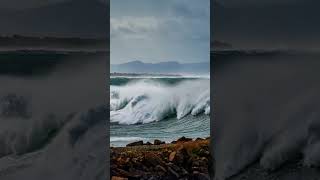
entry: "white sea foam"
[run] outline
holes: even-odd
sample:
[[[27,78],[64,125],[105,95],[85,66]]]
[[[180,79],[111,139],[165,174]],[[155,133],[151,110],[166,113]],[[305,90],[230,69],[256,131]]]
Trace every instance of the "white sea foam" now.
[[[215,101],[215,112],[216,118],[213,131],[215,132],[214,136],[215,178],[221,180],[236,175],[243,170],[249,172],[248,167],[250,168],[253,163],[257,163],[267,170],[277,170],[288,162],[300,158],[302,165],[320,167],[320,158],[319,154],[320,146],[320,120],[319,71],[317,71],[320,65],[319,61],[311,61],[307,59],[299,57],[295,59],[291,56],[286,60],[282,58],[276,61],[259,61],[243,60],[228,66],[217,74],[215,80],[216,94],[220,96]]]
[[[106,175],[104,165],[107,163],[106,130],[107,109],[99,107],[105,104],[105,67],[105,58],[104,56],[98,61],[93,60],[84,65],[76,63],[71,65],[66,63],[59,67],[49,76],[34,78],[0,77],[0,179],[16,180],[19,179],[48,179],[53,180],[58,179],[62,180],[79,179],[105,179]]]
[[[190,114],[194,115],[198,115],[202,113],[210,114],[210,80],[186,80],[174,85],[166,85],[150,80],[149,81],[141,80],[141,81],[130,83],[124,86],[111,86],[110,97],[110,121],[115,123],[124,124],[148,123],[162,120],[168,117],[174,116],[180,119]]]

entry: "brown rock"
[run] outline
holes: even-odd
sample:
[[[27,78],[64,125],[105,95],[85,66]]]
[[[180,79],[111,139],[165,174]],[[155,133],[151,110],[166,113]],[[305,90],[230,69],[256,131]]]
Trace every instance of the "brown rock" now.
[[[187,151],[183,148],[184,149],[182,149],[178,151],[177,152],[174,159],[174,163],[179,165],[183,165],[185,161],[185,160],[189,158]]]
[[[208,151],[204,149],[200,149],[198,153],[199,156],[209,156],[210,155],[209,151]]]
[[[119,177],[115,176],[112,176],[111,180],[128,180],[128,178]]]
[[[159,165],[158,164],[155,168],[156,171],[168,172],[167,171],[163,166]]]
[[[159,145],[164,144],[166,143],[157,139],[155,140],[154,141],[154,145]]]
[[[176,153],[176,151],[172,152],[171,152],[169,156],[169,161],[173,161],[175,157]]]
[[[144,162],[143,163],[148,166],[153,167],[157,166],[158,165],[164,166],[165,164],[163,160],[159,157],[155,155],[150,154],[146,154],[144,160]]]
[[[143,145],[143,141],[139,141],[131,143],[130,143],[126,145],[127,147],[134,146],[139,146]]]
[[[180,138],[176,141],[179,142],[185,142],[192,141],[192,139],[191,138],[187,138],[183,136],[183,137]]]
[[[124,177],[126,177],[130,176],[130,173],[126,171],[121,169],[119,169],[115,170],[119,173],[117,174],[120,175]]]
[[[148,142],[146,143],[144,144],[146,145],[154,145],[152,143]]]

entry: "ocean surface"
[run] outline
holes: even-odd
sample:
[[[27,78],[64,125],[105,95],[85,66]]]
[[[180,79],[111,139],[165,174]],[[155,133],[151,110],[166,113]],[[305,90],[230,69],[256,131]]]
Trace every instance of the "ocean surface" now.
[[[210,133],[210,79],[207,77],[169,77],[162,76],[158,77],[110,77],[110,143],[112,147],[124,146],[128,143],[140,140],[153,142],[156,139],[168,142],[175,140],[183,136],[193,138],[203,137],[208,137]]]

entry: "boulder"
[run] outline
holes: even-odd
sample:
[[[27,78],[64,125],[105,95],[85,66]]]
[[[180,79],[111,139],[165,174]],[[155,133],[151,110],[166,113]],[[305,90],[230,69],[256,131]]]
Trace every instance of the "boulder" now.
[[[174,175],[177,179],[180,177],[179,173],[178,173],[170,167],[168,167],[168,172],[169,170],[170,174]]]
[[[176,153],[176,151],[174,151],[170,153],[169,157],[169,161],[173,161],[175,157]]]
[[[146,154],[144,159],[143,162],[146,166],[152,167],[156,167],[158,165],[165,166],[165,164],[163,160],[159,157],[155,155],[151,154]]]
[[[155,140],[154,141],[154,145],[159,145],[164,144],[166,143],[157,139]]]
[[[152,143],[148,142],[146,143],[144,144],[146,145],[154,145]]]
[[[193,179],[196,180],[210,180],[210,177],[207,175],[206,174],[195,171],[193,173]]]
[[[162,166],[161,165],[157,165],[155,168],[156,171],[161,171],[165,173],[168,171]]]
[[[139,146],[143,145],[143,141],[139,141],[131,143],[130,143],[126,145],[127,147],[134,146]]]
[[[115,176],[112,176],[111,180],[128,180],[128,178],[119,177]]]
[[[185,142],[192,141],[192,139],[191,138],[187,138],[183,136],[183,137],[180,138],[176,141],[179,142]]]

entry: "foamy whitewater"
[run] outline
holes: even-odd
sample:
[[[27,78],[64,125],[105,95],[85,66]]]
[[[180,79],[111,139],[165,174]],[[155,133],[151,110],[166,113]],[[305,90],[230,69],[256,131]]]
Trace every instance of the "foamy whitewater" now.
[[[210,79],[204,78],[186,78],[182,77],[172,78],[161,77],[153,78],[139,78],[115,77],[111,79],[110,94],[110,108],[111,134],[111,144],[117,146],[122,146],[126,143],[138,140],[152,141],[154,139],[158,138],[166,141],[170,141],[183,135],[190,137],[203,137],[209,135],[210,94]],[[199,125],[199,122],[204,123]]]
[[[106,179],[107,175],[106,163],[108,165],[107,146],[107,118],[108,112],[105,102],[107,95],[105,91],[105,55],[98,60],[90,59],[87,64],[82,65],[81,62],[77,64],[70,64],[64,63],[61,67],[57,67],[50,76],[24,77],[0,76],[0,179],[7,180],[33,179],[64,180],[68,180],[77,179],[81,180],[96,179]]]
[[[277,56],[240,56],[232,62],[222,58],[217,64],[221,66],[215,69],[215,91],[217,95],[215,101],[215,113],[214,138],[215,176],[216,180],[232,179],[264,179],[268,179],[295,180],[302,179],[306,180],[319,179],[320,155],[320,86],[319,69],[320,65],[319,54],[290,54],[286,55],[281,54]],[[264,169],[263,173],[255,173],[258,168]],[[242,173],[247,173],[242,176],[236,176]],[[298,161],[298,165],[292,163]]]

